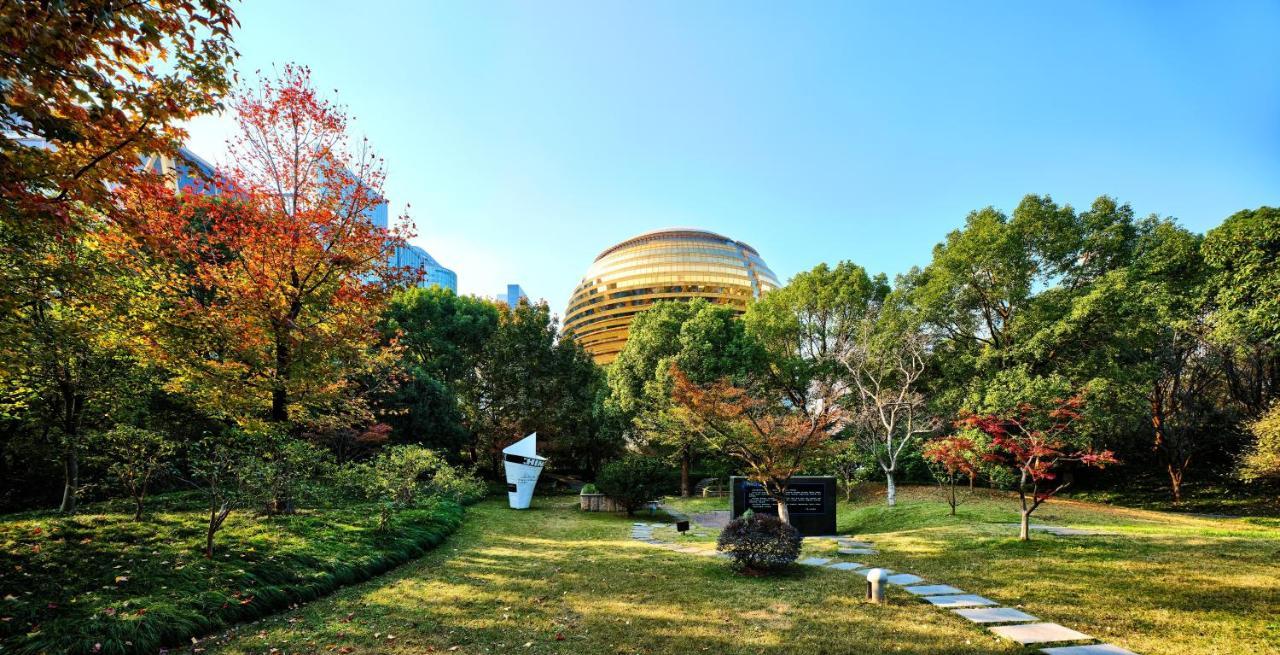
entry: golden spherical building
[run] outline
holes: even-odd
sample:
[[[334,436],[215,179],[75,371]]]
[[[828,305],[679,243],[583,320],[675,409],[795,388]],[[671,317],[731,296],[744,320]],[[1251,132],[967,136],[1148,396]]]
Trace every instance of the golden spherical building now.
[[[565,313],[563,334],[578,341],[601,366],[612,362],[625,345],[631,318],[659,301],[702,298],[744,311],[749,301],[780,286],[777,279],[752,246],[708,231],[682,228],[673,228],[649,232],[633,237],[604,250],[595,260],[575,290]]]

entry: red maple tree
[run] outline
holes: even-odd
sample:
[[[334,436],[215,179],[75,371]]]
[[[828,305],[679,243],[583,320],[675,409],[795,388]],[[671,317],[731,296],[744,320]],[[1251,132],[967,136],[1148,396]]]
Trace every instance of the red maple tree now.
[[[316,420],[350,411],[355,378],[368,368],[378,338],[374,328],[382,303],[402,274],[387,264],[392,251],[404,243],[406,232],[374,226],[370,218],[385,201],[380,191],[384,176],[381,162],[363,142],[356,150],[348,147],[346,114],[314,90],[307,68],[285,65],[279,80],[265,81],[258,90],[238,94],[233,104],[241,134],[228,145],[232,162],[200,193],[176,194],[158,178],[120,190],[129,217],[114,252],[135,262],[149,302],[137,302],[138,325],[146,326],[139,341],[149,355],[175,373],[170,385],[192,392],[207,407],[236,420],[265,418],[273,422]]]
[[[1059,399],[1046,407],[1024,402],[1007,415],[966,415],[957,422],[957,427],[976,429],[990,437],[990,444],[983,457],[986,463],[1009,469],[1017,479],[1016,487],[1021,502],[1020,540],[1029,540],[1030,515],[1042,504],[1071,484],[1070,469],[1074,466],[1101,468],[1118,461],[1110,450],[1095,451],[1090,447],[1081,445],[1075,426],[1082,414],[1085,399],[1078,394],[1065,400]]]
[[[950,507],[950,514],[954,516],[959,502],[956,487],[961,477],[967,478],[971,486],[978,475],[981,462],[981,452],[975,440],[965,435],[952,435],[936,438],[926,443],[922,449],[922,457],[933,466],[935,475],[946,491],[947,500]]]

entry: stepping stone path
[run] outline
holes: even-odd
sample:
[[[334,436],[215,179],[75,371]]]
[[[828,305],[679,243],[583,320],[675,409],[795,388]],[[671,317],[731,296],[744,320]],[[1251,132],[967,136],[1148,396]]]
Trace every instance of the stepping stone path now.
[[[894,585],[903,586],[915,584],[923,581],[923,578],[910,573],[903,573],[901,574],[891,575],[887,578],[887,582]]]
[[[876,566],[887,574],[886,581],[935,606],[947,609],[1003,638],[1025,645],[1096,641],[1091,636],[1055,623],[1042,622],[1036,617],[1013,608],[999,607],[997,602],[945,584],[919,584],[925,580],[916,575]],[[687,544],[671,543],[654,537],[653,529],[672,527],[666,523],[638,522],[633,524],[631,534],[633,540],[675,552],[725,559],[732,558],[729,554]],[[1044,655],[1137,655],[1131,651],[1109,644],[1094,644],[1045,647],[1038,651]],[[825,557],[809,557],[799,560],[798,564],[841,571],[851,571],[863,577],[873,569],[857,562],[835,560]],[[806,537],[810,540],[835,540],[838,555],[878,555],[872,543],[845,537]],[[1032,524],[1031,529],[1061,536],[1080,536],[1109,534],[1088,530]],[[721,521],[727,522],[727,512],[712,512],[693,516],[694,523],[704,527],[719,529]],[[669,508],[663,508],[679,520],[689,520],[685,516]]]
[[[1018,625],[998,626],[989,628],[992,632],[1002,637],[1019,643],[1023,645],[1034,644],[1093,640],[1091,636],[1054,623],[1031,623]]]
[[[1137,655],[1131,651],[1109,644],[1098,644],[1096,645],[1074,646],[1047,648],[1042,649],[1038,652],[1048,655]]]
[[[831,558],[813,557],[810,557],[796,561],[798,564],[810,566],[822,566],[832,561]]]
[[[922,585],[920,586],[910,586],[903,588],[908,592],[917,596],[948,595],[963,594],[963,590],[947,585]]]
[[[923,599],[936,606],[946,608],[966,607],[977,606],[993,606],[998,604],[996,602],[977,595],[967,594],[960,594],[958,595],[949,595],[927,596]]]
[[[997,607],[999,608],[992,608],[957,609],[952,612],[973,622],[982,624],[993,623],[1035,622],[1040,620],[1031,615],[1012,608]]]

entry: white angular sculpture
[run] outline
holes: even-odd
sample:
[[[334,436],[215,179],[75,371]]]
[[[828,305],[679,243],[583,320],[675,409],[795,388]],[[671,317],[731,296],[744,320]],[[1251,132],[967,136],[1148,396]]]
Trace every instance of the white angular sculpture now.
[[[514,509],[527,509],[530,505],[535,486],[546,460],[536,454],[536,431],[523,439],[503,449],[505,474],[507,483],[509,506]]]

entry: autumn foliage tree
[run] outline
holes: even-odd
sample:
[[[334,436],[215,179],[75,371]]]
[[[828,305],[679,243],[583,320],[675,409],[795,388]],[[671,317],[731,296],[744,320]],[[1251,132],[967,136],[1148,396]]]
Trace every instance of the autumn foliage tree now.
[[[695,384],[677,367],[672,367],[671,374],[674,381],[673,400],[690,414],[691,419],[722,452],[742,463],[747,477],[763,486],[772,500],[777,503],[779,518],[789,525],[789,513],[785,496],[791,477],[802,472],[808,463],[826,448],[831,437],[843,426],[844,416],[837,402],[839,391],[813,384],[803,403],[793,403],[781,393],[771,393],[765,389],[750,390],[722,380],[705,386]]]
[[[936,478],[945,491],[951,515],[955,515],[960,499],[957,493],[957,485],[963,477],[972,485],[979,473],[981,465],[981,449],[977,442],[970,436],[959,434],[936,438],[927,442],[922,449],[921,454],[925,461],[929,463]]]
[[[1013,474],[1021,505],[1020,522],[1020,540],[1029,540],[1030,516],[1038,507],[1071,484],[1070,467],[1079,466],[1100,468],[1117,461],[1110,450],[1096,451],[1082,444],[1074,425],[1081,418],[1085,400],[1078,394],[1043,405],[1030,402],[1021,403],[1015,411],[999,414],[963,416],[957,423],[957,427],[979,430],[990,438],[990,444],[983,458],[986,464],[1007,470]]]
[[[182,133],[176,122],[213,110],[229,87],[228,69],[237,54],[231,46],[231,31],[237,24],[231,3],[221,0],[151,0],[142,3],[113,0],[83,0],[75,2],[40,1],[5,3],[0,14],[0,129],[7,135],[0,142],[0,188],[6,225],[26,234],[65,232],[83,217],[83,207],[112,212],[111,186],[138,179],[140,158],[171,152]]]
[[[110,295],[116,273],[101,256],[95,236],[121,214],[113,190],[143,178],[143,159],[174,151],[183,133],[177,123],[216,108],[229,85],[229,68],[235,56],[230,34],[237,21],[229,3],[222,0],[157,0],[146,2],[87,0],[75,2],[27,1],[0,4],[0,221],[0,415],[18,417],[58,451],[64,474],[63,511],[76,509],[85,416],[103,415],[103,397],[118,385],[122,361],[111,342],[109,313],[97,310],[114,302]]]
[[[131,218],[117,253],[136,262],[146,281],[136,311],[139,325],[147,326],[138,342],[150,357],[175,373],[169,386],[191,394],[215,415],[243,422],[261,419],[293,424],[348,414],[362,421],[369,418],[355,379],[377,364],[375,321],[399,273],[386,263],[405,235],[373,225],[371,217],[385,201],[380,191],[384,176],[381,163],[364,145],[351,149],[347,135],[348,119],[341,109],[315,92],[307,68],[286,65],[279,79],[264,81],[259,89],[238,95],[233,101],[240,133],[229,145],[232,164],[220,173],[210,193],[176,195],[157,181],[137,185],[122,193]]]

